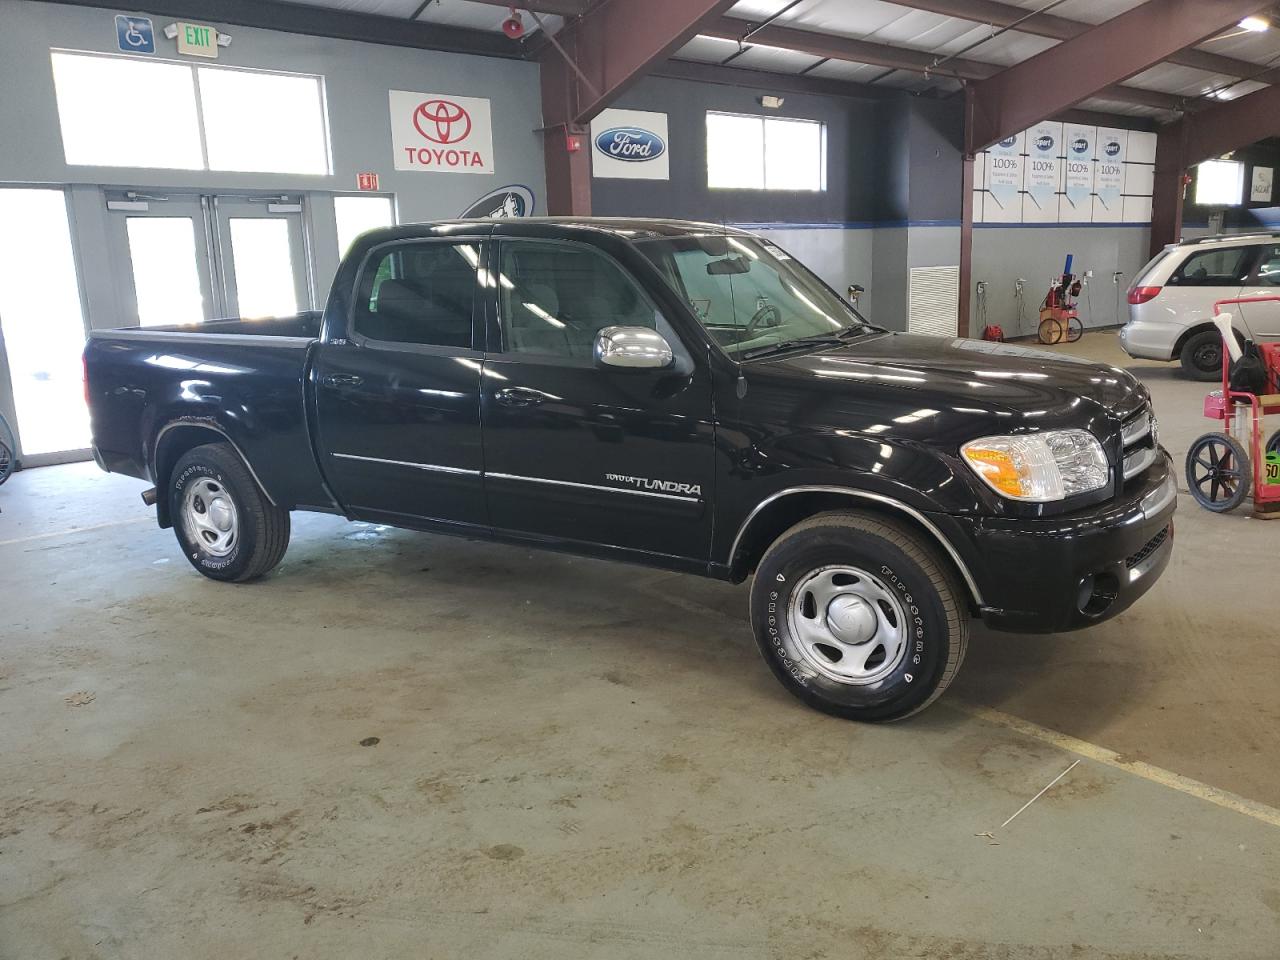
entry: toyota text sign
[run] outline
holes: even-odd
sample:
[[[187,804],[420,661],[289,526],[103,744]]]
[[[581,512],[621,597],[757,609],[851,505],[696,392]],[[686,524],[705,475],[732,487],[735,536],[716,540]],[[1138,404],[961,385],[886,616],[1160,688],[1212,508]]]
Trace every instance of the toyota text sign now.
[[[431,172],[493,174],[492,135],[489,99],[450,95],[391,90],[389,96],[394,166],[397,170]]]

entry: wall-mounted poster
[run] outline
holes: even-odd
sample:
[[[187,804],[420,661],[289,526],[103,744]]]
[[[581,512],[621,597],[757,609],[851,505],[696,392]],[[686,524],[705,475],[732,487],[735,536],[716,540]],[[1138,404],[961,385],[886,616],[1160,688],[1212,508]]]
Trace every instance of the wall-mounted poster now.
[[[1274,168],[1255,166],[1252,172],[1250,202],[1270,202],[1272,198],[1273,186]]]
[[[1090,222],[1092,218],[1092,199],[1094,179],[1094,168],[1093,155],[1096,133],[1096,127],[1067,123],[1063,128],[1064,186],[1060,209],[1060,222]]]
[[[1126,130],[1098,127],[1095,148],[1095,158],[1093,222],[1121,222],[1123,218],[1123,197]]]
[[[1059,196],[1062,181],[1061,172],[1063,161],[1061,156],[1062,122],[1042,122],[1027,130],[1025,146],[1026,150],[1022,215],[1023,222],[1057,222],[1059,218]]]
[[[494,170],[489,99],[449,95],[390,90],[389,98],[394,166],[396,170],[431,172],[491,174]]]
[[[1022,132],[992,145],[986,153],[985,187],[986,191],[983,207],[983,222],[995,222],[1018,223],[1022,220],[1023,157],[1026,133]]]
[[[592,160],[593,176],[600,178],[612,178],[669,180],[668,130],[667,113],[616,109],[606,109],[591,121]]]

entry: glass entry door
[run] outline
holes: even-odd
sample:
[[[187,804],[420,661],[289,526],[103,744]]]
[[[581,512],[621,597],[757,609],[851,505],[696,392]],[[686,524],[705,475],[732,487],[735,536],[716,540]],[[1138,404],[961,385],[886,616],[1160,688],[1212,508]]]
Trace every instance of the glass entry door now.
[[[16,431],[21,462],[27,467],[57,461],[90,447],[89,424],[83,396],[81,358],[85,332],[76,259],[73,252],[66,198],[63,189],[0,187],[0,408]]]
[[[122,304],[121,326],[190,323],[225,317],[287,316],[311,307],[301,196],[237,196],[140,191],[107,192],[108,226]]]
[[[224,301],[229,315],[251,318],[291,315],[311,308],[301,201],[299,196],[261,197],[218,197],[211,198],[222,272]]]
[[[214,292],[211,241],[207,231],[206,198],[196,195],[133,193],[107,194],[112,251],[115,255],[122,311],[119,326],[138,325],[143,326],[202,322],[219,314]]]

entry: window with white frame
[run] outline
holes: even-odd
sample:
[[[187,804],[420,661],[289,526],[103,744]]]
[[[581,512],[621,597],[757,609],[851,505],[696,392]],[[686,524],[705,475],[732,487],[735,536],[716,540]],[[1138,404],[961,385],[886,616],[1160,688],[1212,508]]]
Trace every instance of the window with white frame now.
[[[1211,160],[1200,163],[1197,168],[1195,195],[1195,204],[1239,206],[1243,201],[1244,179],[1244,166],[1241,162],[1222,160]]]
[[[323,77],[316,76],[162,61],[54,49],[51,58],[66,163],[73,165],[329,175],[331,162]]]
[[[826,125],[818,121],[708,111],[706,115],[707,135],[707,184],[712,189],[745,189],[791,191],[824,191],[826,187]]]

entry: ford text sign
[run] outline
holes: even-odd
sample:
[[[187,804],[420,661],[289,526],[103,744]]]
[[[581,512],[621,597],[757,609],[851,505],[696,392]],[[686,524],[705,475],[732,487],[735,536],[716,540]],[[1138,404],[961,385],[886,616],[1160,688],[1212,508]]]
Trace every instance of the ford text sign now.
[[[663,139],[653,132],[637,127],[614,127],[601,132],[595,139],[596,146],[602,152],[615,159],[628,162],[642,162],[656,159],[666,151],[666,145]]]

